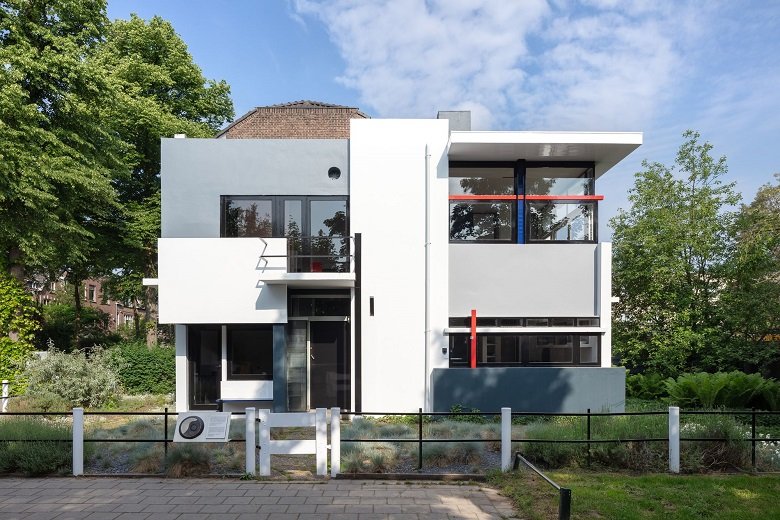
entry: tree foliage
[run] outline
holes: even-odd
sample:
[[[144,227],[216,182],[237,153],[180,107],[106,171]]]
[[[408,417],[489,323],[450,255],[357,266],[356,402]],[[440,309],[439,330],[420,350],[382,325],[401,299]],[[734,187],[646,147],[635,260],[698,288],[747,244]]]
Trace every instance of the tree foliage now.
[[[7,379],[12,382],[12,393],[18,393],[23,385],[19,376],[26,360],[34,349],[33,343],[36,332],[40,326],[39,318],[37,309],[32,298],[18,282],[4,273],[0,273],[0,380]]]
[[[712,371],[727,370],[766,371],[772,362],[780,359],[779,349],[763,340],[780,319],[780,242],[777,231],[780,227],[780,188],[764,186],[752,204],[735,211],[740,198],[733,185],[722,181],[727,169],[725,156],[715,160],[711,155],[712,145],[700,142],[698,132],[687,131],[673,167],[645,161],[629,194],[630,209],[621,211],[609,222],[614,230],[613,289],[621,301],[615,306],[614,351],[619,361],[635,372],[652,371],[669,377],[685,371]]]

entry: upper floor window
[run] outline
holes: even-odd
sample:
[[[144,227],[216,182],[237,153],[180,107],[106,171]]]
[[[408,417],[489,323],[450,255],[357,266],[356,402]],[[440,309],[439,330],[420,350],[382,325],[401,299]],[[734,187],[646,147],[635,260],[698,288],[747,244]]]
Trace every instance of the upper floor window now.
[[[348,206],[346,197],[310,196],[221,196],[221,237],[345,237],[348,233]]]
[[[518,161],[509,163],[502,162],[484,163],[455,162],[450,164],[449,195],[450,240],[454,242],[467,242],[472,241],[516,243],[543,242],[597,242],[596,227],[597,201],[602,197],[595,195],[595,179],[593,163],[559,162],[545,163]]]

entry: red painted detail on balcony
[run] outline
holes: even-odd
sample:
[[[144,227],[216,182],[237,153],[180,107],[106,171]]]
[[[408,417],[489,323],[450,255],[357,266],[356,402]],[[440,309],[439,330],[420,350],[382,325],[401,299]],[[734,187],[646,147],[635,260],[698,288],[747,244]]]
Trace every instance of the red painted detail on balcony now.
[[[524,198],[526,200],[574,200],[597,201],[605,199],[603,195],[525,195]]]
[[[448,200],[516,200],[518,197],[515,195],[450,195]]]
[[[471,313],[471,328],[470,363],[470,368],[476,368],[477,358],[477,317],[476,310],[472,308]]]

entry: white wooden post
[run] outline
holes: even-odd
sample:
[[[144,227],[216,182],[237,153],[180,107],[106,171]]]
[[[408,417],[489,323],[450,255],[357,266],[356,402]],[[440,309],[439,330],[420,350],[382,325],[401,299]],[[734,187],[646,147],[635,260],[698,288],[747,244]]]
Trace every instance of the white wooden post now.
[[[330,451],[331,469],[331,477],[336,477],[340,472],[340,423],[341,417],[340,412],[340,408],[334,406],[331,411],[330,441],[331,447]]]
[[[9,384],[9,380],[2,380],[2,408],[1,406],[2,413],[6,413],[8,409]]]
[[[260,421],[259,432],[259,438],[258,445],[260,446],[259,459],[259,474],[262,476],[271,476],[271,460],[270,437],[269,410],[258,410],[257,414]]]
[[[511,447],[512,423],[511,408],[503,407],[501,409],[501,471],[505,472],[510,470],[511,466]]]
[[[680,411],[679,407],[669,407],[668,422],[669,420],[669,470],[673,473],[680,473],[680,430],[679,423]]]
[[[245,473],[254,476],[257,474],[256,454],[256,445],[257,441],[256,436],[256,409],[253,407],[247,407],[245,410],[245,418],[246,422],[245,427],[245,451],[246,455],[245,468]]]
[[[316,431],[315,441],[316,443],[316,475],[327,476],[327,408],[317,408],[315,417],[316,417],[315,425]]]
[[[84,409],[79,407],[73,408],[72,413],[73,420],[72,429],[72,457],[73,475],[78,476],[83,475],[84,471]]]

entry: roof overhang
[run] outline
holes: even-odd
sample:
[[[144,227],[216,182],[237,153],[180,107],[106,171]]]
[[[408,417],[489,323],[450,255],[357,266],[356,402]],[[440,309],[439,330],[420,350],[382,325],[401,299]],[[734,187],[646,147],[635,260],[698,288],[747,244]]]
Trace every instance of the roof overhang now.
[[[593,161],[596,166],[596,177],[600,176],[626,157],[642,144],[643,136],[642,132],[550,132],[528,131],[451,131],[448,155],[450,161],[515,161],[521,159],[528,161]]]

